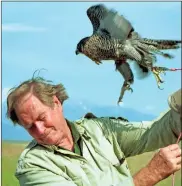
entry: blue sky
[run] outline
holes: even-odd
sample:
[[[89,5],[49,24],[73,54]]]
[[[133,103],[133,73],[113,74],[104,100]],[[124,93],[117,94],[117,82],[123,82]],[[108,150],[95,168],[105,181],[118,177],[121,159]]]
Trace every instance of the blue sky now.
[[[41,68],[47,69],[47,71],[42,71],[40,75],[56,83],[60,82],[64,84],[72,101],[80,103],[85,106],[89,102],[99,105],[116,105],[123,79],[119,73],[115,71],[114,61],[104,61],[103,64],[98,66],[85,56],[81,55],[76,56],[75,51],[76,45],[81,38],[92,34],[92,26],[86,14],[87,7],[99,3],[93,2],[14,2],[2,2],[2,99],[5,101],[8,89],[27,79],[31,78],[34,71]],[[143,37],[159,39],[181,39],[181,6],[180,2],[151,2],[153,3],[145,2],[110,2],[104,4],[110,8],[114,8],[131,21],[134,27]],[[162,86],[165,90],[158,90],[155,79],[152,75],[143,80],[135,78],[135,82],[132,87],[134,89],[134,93],[126,92],[121,106],[124,108],[133,108],[144,113],[149,113],[157,115],[168,107],[167,100],[167,96],[181,87],[181,71],[177,72],[169,72],[164,76],[165,82]],[[181,68],[181,49],[169,52],[176,56],[171,60],[162,58],[158,58],[158,65],[172,67]]]

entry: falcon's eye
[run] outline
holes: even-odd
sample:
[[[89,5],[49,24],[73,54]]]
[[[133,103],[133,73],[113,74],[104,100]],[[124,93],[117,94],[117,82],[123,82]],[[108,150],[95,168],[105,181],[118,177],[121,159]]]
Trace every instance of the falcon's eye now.
[[[82,48],[81,44],[80,46],[79,44],[78,48],[77,48],[80,53],[82,49]]]
[[[84,48],[83,44],[82,46],[81,44],[81,52],[83,52]]]

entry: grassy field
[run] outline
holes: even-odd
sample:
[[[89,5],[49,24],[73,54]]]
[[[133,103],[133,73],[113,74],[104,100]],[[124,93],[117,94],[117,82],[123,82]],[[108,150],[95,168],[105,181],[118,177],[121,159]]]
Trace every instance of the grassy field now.
[[[3,142],[2,145],[2,186],[19,186],[18,182],[14,176],[15,168],[16,170],[16,165],[18,158],[20,154],[24,148],[26,144],[27,143],[18,142],[20,143],[7,142]],[[146,165],[152,157],[153,155],[153,153],[146,153],[141,155],[133,157],[128,159],[128,163],[131,171],[132,173],[133,174]],[[159,186],[171,186],[172,184],[172,177],[170,177],[156,185]],[[175,175],[175,186],[181,186],[181,175],[179,170]]]

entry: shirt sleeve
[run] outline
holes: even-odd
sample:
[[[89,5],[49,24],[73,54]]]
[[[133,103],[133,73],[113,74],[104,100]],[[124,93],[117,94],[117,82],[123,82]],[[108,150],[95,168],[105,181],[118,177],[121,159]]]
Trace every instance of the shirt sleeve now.
[[[176,143],[178,137],[181,131],[181,114],[172,108],[171,108],[166,111],[160,114],[160,116],[154,120],[150,121],[132,122],[125,122],[121,120],[117,119],[112,119],[106,118],[100,122],[99,121],[99,124],[107,138],[108,136],[112,136],[112,138],[116,139],[118,144],[119,144],[120,149],[122,150],[126,157],[134,156],[142,153],[152,151],[164,147],[173,143]],[[175,108],[178,108],[176,107],[176,103],[175,102]],[[172,97],[173,99],[173,94]]]
[[[175,92],[171,95],[169,96],[168,101],[170,108],[171,108],[175,111],[181,115],[181,111],[182,105],[181,106],[182,101],[181,98],[182,94],[181,96],[182,90],[182,89],[179,89],[179,90]]]
[[[71,180],[67,180],[63,177],[60,175],[53,174],[52,172],[45,170],[44,170],[37,168],[37,169],[29,171],[23,174],[18,176],[18,178],[20,186],[77,186]]]

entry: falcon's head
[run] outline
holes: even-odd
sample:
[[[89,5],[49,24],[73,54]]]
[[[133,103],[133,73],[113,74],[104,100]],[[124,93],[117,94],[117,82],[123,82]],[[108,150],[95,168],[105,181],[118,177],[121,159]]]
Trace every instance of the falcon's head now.
[[[75,53],[77,55],[80,53],[84,53],[84,48],[85,44],[89,38],[90,37],[86,37],[82,39],[81,39],[77,45],[77,47]]]

